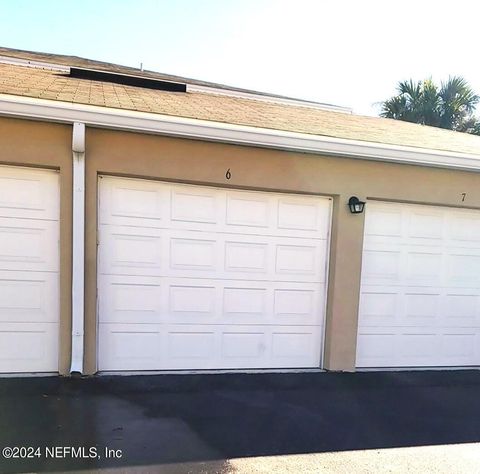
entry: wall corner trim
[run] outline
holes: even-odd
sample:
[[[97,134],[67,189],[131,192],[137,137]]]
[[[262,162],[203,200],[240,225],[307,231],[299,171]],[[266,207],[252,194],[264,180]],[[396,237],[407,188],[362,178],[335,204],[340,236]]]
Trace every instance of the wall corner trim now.
[[[85,248],[85,123],[73,122],[72,145],[73,181],[72,197],[73,205],[72,246],[72,344],[70,373],[83,373],[84,343],[84,306]]]

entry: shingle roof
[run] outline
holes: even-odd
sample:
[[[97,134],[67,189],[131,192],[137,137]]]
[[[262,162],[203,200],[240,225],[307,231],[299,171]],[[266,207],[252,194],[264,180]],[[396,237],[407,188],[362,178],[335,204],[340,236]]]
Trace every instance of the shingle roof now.
[[[35,98],[160,114],[308,134],[388,144],[409,146],[428,149],[480,155],[480,137],[462,133],[388,119],[350,114],[307,107],[268,102],[253,99],[198,92],[168,92],[69,77],[67,73],[7,64],[0,64],[0,93]]]
[[[141,70],[137,68],[126,66],[74,56],[37,52],[0,47],[0,56],[23,59],[29,61],[37,61],[72,67],[88,68],[97,70],[130,75],[139,75],[150,78],[168,81],[187,83],[191,85],[209,87],[229,91],[245,93],[251,93],[266,97],[286,99],[292,99],[292,98],[286,96],[242,88],[190,78],[148,70]],[[311,101],[299,99],[293,99],[300,102],[311,103]],[[322,104],[328,106],[334,106],[331,104]]]

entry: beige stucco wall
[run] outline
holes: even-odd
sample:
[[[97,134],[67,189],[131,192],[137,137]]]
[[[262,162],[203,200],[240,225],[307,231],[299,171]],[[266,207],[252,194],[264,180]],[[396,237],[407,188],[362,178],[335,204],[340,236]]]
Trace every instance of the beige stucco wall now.
[[[71,127],[66,125],[52,124],[23,120],[0,118],[0,164],[7,164],[58,169],[60,174],[60,319],[59,370],[61,374],[69,374],[71,348],[71,241],[72,215],[71,211],[72,203],[72,176]]]
[[[274,191],[311,193],[332,196],[334,201],[325,352],[325,367],[332,370],[353,370],[355,365],[358,298],[359,293],[364,215],[350,215],[346,203],[351,194],[363,198],[476,208],[480,209],[480,174],[476,173],[341,158],[327,157],[280,151],[87,128],[86,273],[85,367],[88,374],[96,371],[96,341],[97,176],[102,173],[128,176]],[[60,373],[68,373],[71,348],[71,213],[72,181],[71,126],[12,119],[0,118],[0,163],[60,169],[61,197],[60,210]],[[225,172],[229,167],[233,176],[230,180],[225,180]],[[465,202],[461,203],[462,193],[467,193]]]
[[[352,194],[364,198],[480,208],[480,175],[476,173],[349,159],[329,157],[155,136],[88,128],[87,132],[86,275],[86,369],[90,374],[96,371],[96,268],[97,176],[102,173],[263,190],[310,193],[333,196],[334,200],[325,351],[325,368],[333,370],[354,370],[355,364],[357,322],[364,215],[351,215],[345,203]],[[231,170],[231,179],[227,180],[224,175],[227,169]],[[465,202],[461,202],[463,192],[468,193]]]

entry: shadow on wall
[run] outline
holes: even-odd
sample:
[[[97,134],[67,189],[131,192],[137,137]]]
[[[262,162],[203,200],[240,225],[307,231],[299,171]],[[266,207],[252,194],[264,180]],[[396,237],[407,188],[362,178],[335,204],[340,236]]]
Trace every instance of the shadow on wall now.
[[[115,468],[138,472],[199,472],[201,467],[191,467],[190,463],[201,463],[202,472],[227,472],[227,465],[224,461],[230,458],[459,443],[480,441],[480,371],[420,371],[416,372],[269,374],[169,375],[117,377],[109,376],[80,379],[53,378],[9,378],[0,380],[0,447],[28,446],[40,448],[41,456],[28,459],[0,459],[0,472],[42,472]],[[45,449],[56,447],[84,447],[79,457],[61,449],[59,458],[47,458]],[[106,456],[105,447],[121,453],[121,458]],[[97,456],[90,457],[92,446]]]

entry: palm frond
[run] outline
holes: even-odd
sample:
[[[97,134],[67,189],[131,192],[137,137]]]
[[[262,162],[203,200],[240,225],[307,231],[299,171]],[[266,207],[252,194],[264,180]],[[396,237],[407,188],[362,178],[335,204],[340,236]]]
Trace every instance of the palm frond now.
[[[457,76],[452,76],[446,81],[437,86],[431,78],[420,81],[408,80],[400,81],[397,86],[398,94],[387,100],[382,102],[380,115],[385,117],[471,133],[480,133],[480,123],[474,115],[476,105],[480,102],[480,96],[476,94],[464,78]]]

